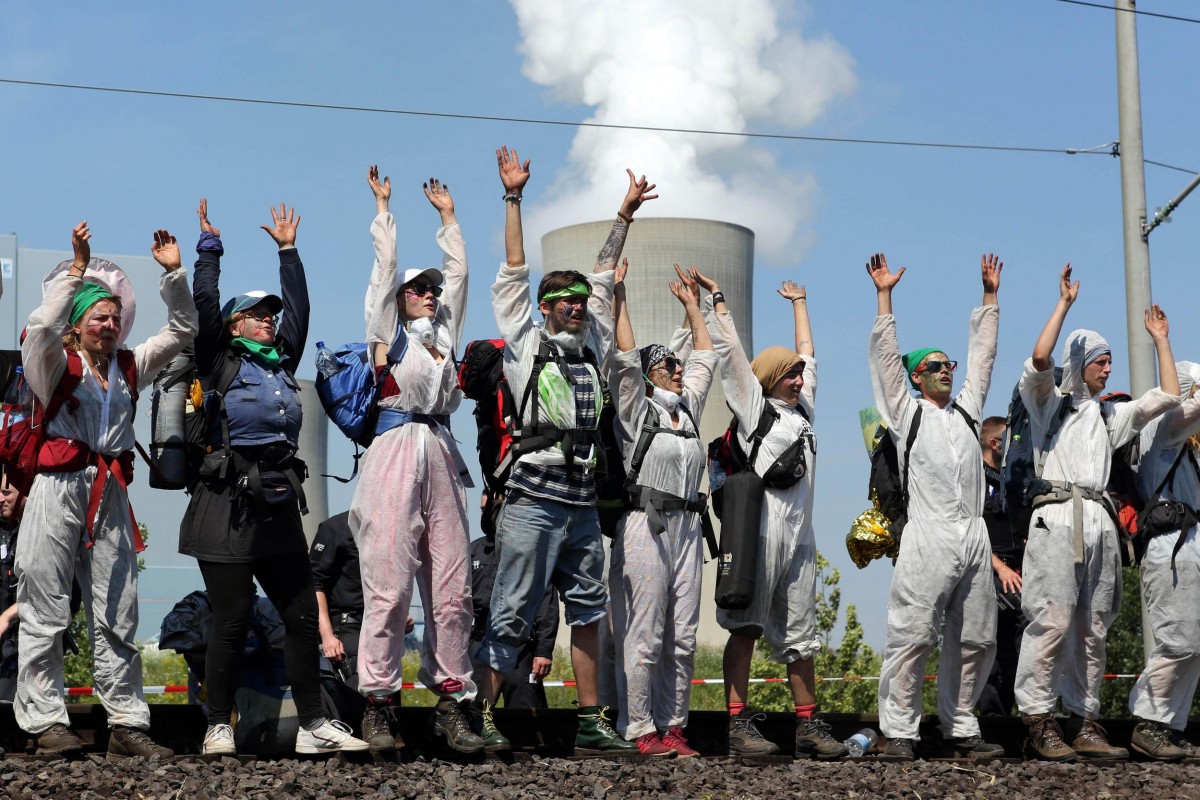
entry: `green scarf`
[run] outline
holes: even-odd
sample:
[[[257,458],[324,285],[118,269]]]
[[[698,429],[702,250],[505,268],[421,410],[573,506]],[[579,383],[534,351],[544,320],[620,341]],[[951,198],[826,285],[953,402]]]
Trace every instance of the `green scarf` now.
[[[259,357],[268,366],[273,368],[279,365],[282,355],[277,347],[256,342],[252,340],[242,337],[236,337],[232,339],[232,344],[238,345],[250,353],[251,355]]]
[[[71,314],[69,320],[71,325],[77,323],[87,310],[99,301],[115,297],[114,293],[100,284],[92,282],[84,282],[83,286],[76,292],[73,298]]]

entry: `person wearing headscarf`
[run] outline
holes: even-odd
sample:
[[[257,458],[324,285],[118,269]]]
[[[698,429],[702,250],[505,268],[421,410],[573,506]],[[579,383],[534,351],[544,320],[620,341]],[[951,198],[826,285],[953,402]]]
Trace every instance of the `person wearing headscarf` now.
[[[1136,399],[1105,409],[1099,400],[1113,366],[1109,343],[1095,331],[1079,329],[1069,333],[1063,345],[1061,386],[1055,385],[1053,352],[1067,314],[1079,294],[1079,280],[1072,283],[1069,263],[1062,271],[1059,283],[1060,298],[1025,364],[1019,384],[1020,396],[1029,413],[1038,481],[1028,533],[1024,563],[1022,609],[1029,622],[1023,638],[1015,685],[1016,702],[1029,729],[1029,744],[1035,756],[1060,762],[1082,757],[1128,757],[1127,749],[1111,745],[1098,722],[1108,632],[1121,604],[1120,543],[1117,515],[1106,492],[1113,452],[1141,432],[1154,419],[1180,405],[1180,387],[1170,345],[1167,318],[1157,305],[1146,311],[1145,326],[1155,344],[1161,383]],[[1068,746],[1054,713],[1058,701],[1079,723],[1078,733]],[[1055,436],[1048,438],[1047,432],[1066,402],[1071,406]]]
[[[717,609],[717,623],[729,633],[722,664],[729,724],[729,751],[731,755],[770,755],[778,752],[778,745],[765,739],[754,724],[757,717],[748,706],[750,667],[756,641],[765,637],[773,661],[785,665],[795,705],[795,758],[839,759],[848,749],[830,735],[829,726],[816,714],[814,658],[820,647],[816,626],[816,547],[812,516],[816,447],[814,428],[817,369],[805,288],[787,280],[777,292],[793,309],[795,347],[769,346],[750,361],[743,350],[722,294],[714,294],[709,323],[720,362],[722,386],[737,426],[737,443],[754,461],[748,466],[761,476],[782,468],[788,479],[767,487],[758,529],[758,557],[754,595],[748,608],[737,610]],[[751,442],[765,414],[775,419],[757,447]]]
[[[957,396],[952,394],[956,365],[943,350],[925,346],[901,356],[891,295],[906,268],[890,273],[884,255],[875,254],[866,266],[877,292],[877,314],[869,339],[870,374],[876,405],[899,454],[899,468],[907,478],[907,515],[889,590],[887,639],[878,689],[879,718],[888,756],[914,759],[922,712],[921,691],[926,662],[944,621],[940,652],[937,708],[946,756],[980,759],[1003,755],[1003,747],[982,740],[975,710],[995,656],[997,604],[992,575],[990,541],[983,517],[985,482],[978,426],[984,408],[996,354],[999,319],[998,294],[1002,263],[992,254],[981,257],[982,302],[970,315],[966,378]],[[904,453],[912,430],[918,431],[909,454]]]
[[[1200,675],[1200,481],[1200,364],[1182,360],[1176,364],[1182,404],[1150,423],[1142,430],[1138,484],[1150,505],[1162,501],[1172,502],[1182,514],[1171,522],[1179,527],[1163,526],[1147,543],[1141,566],[1141,581],[1153,632],[1154,648],[1129,696],[1129,710],[1138,720],[1131,742],[1132,749],[1155,760],[1175,761],[1194,756],[1194,748],[1184,735]]]
[[[349,523],[360,553],[364,608],[359,647],[359,689],[368,702],[361,728],[373,751],[395,749],[390,723],[404,680],[401,661],[405,651],[405,627],[415,582],[426,611],[419,680],[438,696],[433,722],[435,734],[460,753],[482,751],[484,742],[470,728],[466,709],[477,694],[469,654],[473,615],[470,600],[469,539],[465,488],[472,483],[449,426],[449,415],[458,408],[463,393],[457,388],[455,358],[465,320],[468,283],[466,247],[448,187],[432,177],[423,187],[426,198],[441,217],[435,240],[442,252],[442,268],[398,268],[396,222],[389,210],[391,184],[372,166],[367,177],[378,207],[371,228],[375,257],[365,301],[367,340],[381,384],[379,419],[350,508]]]
[[[698,756],[683,734],[687,724],[700,604],[702,556],[701,514],[706,513],[706,498],[701,488],[706,475],[706,446],[700,439],[698,424],[718,363],[700,307],[698,280],[675,266],[679,279],[668,286],[685,308],[695,345],[685,366],[670,348],[656,343],[637,349],[624,284],[625,267],[618,269],[614,300],[616,334],[612,383],[617,406],[618,427],[630,496],[612,544],[609,579],[615,651],[622,662],[616,672],[619,712],[616,729],[628,740],[636,742],[643,756]]]
[[[205,684],[209,712],[203,754],[234,755],[236,749],[231,720],[257,581],[285,624],[284,660],[300,723],[295,751],[308,754],[367,749],[344,722],[326,717],[320,696],[318,614],[312,571],[302,524],[304,464],[296,458],[303,413],[295,376],[308,334],[309,302],[304,266],[295,245],[300,217],[283,204],[271,210],[272,224],[261,226],[277,245],[281,297],[259,289],[233,296],[222,305],[219,285],[223,247],[219,230],[208,220],[206,199],[197,210],[200,225],[194,291],[201,322],[195,349],[197,372],[202,384],[209,447],[191,488],[192,496],[180,528],[179,552],[197,559],[213,613],[205,659]]]
[[[79,579],[92,633],[94,681],[110,726],[108,759],[168,757],[173,753],[149,739],[150,713],[144,698],[141,656],[134,639],[138,624],[137,589],[137,553],[142,545],[127,492],[133,471],[134,405],[138,390],[151,383],[157,373],[191,342],[197,330],[197,315],[175,240],[165,229],[155,232],[152,254],[165,271],[158,288],[167,308],[167,325],[130,351],[121,347],[134,313],[132,292],[115,290],[114,283],[129,288],[123,272],[113,263],[91,258],[89,226],[83,221],[72,232],[74,258],[68,270],[47,279],[41,305],[31,314],[22,348],[24,376],[43,411],[73,374],[79,377],[57,413],[45,421],[45,440],[38,453],[38,468],[25,507],[15,568],[21,625],[15,717],[19,725],[34,736],[40,753],[58,754],[81,750],[83,743],[71,730],[63,695],[63,637],[69,624],[73,579]]]

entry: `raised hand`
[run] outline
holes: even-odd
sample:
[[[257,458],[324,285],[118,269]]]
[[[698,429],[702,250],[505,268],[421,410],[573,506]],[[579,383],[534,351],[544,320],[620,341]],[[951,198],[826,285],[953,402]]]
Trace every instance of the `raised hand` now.
[[[1166,339],[1169,334],[1169,328],[1167,316],[1157,304],[1155,304],[1145,311],[1145,327],[1153,339]]]
[[[997,294],[1000,286],[1000,278],[1003,265],[999,258],[989,253],[981,257],[981,276],[985,294]]]
[[[785,280],[777,291],[780,296],[792,302],[799,300],[806,300],[806,288],[803,286],[799,286],[793,281],[789,280]]]
[[[898,282],[906,270],[906,267],[902,267],[894,273],[890,272],[884,254],[878,253],[871,257],[866,265],[866,269],[878,291],[891,291]]]
[[[206,198],[201,198],[199,206],[197,210],[201,231],[205,233],[209,233],[219,238],[220,236],[220,230],[213,226],[208,219],[208,211]]]
[[[73,269],[85,270],[91,259],[90,241],[91,235],[87,221],[82,221],[72,229],[72,247],[74,252]]]
[[[699,284],[699,286],[710,293],[715,293],[721,291],[717,281],[702,274],[693,266],[688,269],[689,276]]]
[[[274,207],[270,209],[273,222],[272,226],[259,226],[274,239],[281,250],[294,247],[299,223],[301,218],[296,213],[294,207],[289,211],[284,203],[280,203],[278,213]]]
[[[497,160],[500,177],[506,193],[520,195],[530,176],[530,163],[528,159],[522,164],[515,148],[511,152],[504,146],[496,151]]]
[[[686,271],[682,270],[678,264],[674,264],[674,269],[679,278],[679,282],[686,289],[691,302],[698,307],[700,300],[700,287],[696,277],[698,273],[693,265]],[[677,297],[683,302],[685,306],[689,304],[688,300],[676,294]]]
[[[385,176],[381,184],[379,177],[379,171],[377,165],[373,165],[369,168],[368,175],[368,183],[376,199],[377,207],[377,211],[381,213],[388,210],[391,193],[390,177]]]
[[[684,283],[678,280],[673,280],[669,282],[668,286],[673,295],[686,307],[691,307],[696,305],[694,298]]]
[[[427,198],[436,210],[443,215],[454,215],[454,205],[448,186],[443,184],[437,179],[431,177],[428,182],[423,184],[424,191]]]
[[[643,202],[658,198],[657,194],[648,194],[656,188],[656,184],[650,184],[644,175],[638,179],[628,167],[626,171],[629,177],[630,184],[617,215],[628,221],[632,221],[633,214],[639,209]]]
[[[152,247],[152,254],[154,258],[168,273],[180,268],[181,258],[176,239],[165,229],[160,229],[154,232],[154,243]],[[201,214],[202,226],[207,224],[203,214]]]
[[[1063,269],[1060,278],[1059,286],[1060,292],[1060,300],[1065,301],[1069,307],[1076,301],[1080,287],[1080,283],[1077,279],[1073,284],[1071,283],[1072,267],[1068,262]]]
[[[619,266],[614,269],[615,275],[615,283],[619,285],[623,284],[629,268],[628,258],[623,258]]]

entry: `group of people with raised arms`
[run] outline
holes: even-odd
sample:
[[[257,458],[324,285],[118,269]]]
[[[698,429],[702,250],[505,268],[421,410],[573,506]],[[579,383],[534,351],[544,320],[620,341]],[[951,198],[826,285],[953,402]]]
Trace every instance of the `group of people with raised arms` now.
[[[322,616],[301,524],[304,466],[296,456],[302,417],[295,376],[308,336],[309,297],[296,241],[300,217],[281,203],[264,229],[278,245],[281,295],[255,290],[223,300],[218,285],[223,244],[202,200],[193,291],[189,292],[175,239],[164,229],[154,235],[169,323],[143,344],[123,350],[122,289],[91,256],[88,225],[76,226],[71,268],[49,279],[23,344],[24,373],[44,413],[46,435],[23,514],[15,571],[21,633],[15,714],[46,754],[80,749],[59,693],[72,578],[79,578],[94,633],[96,686],[112,727],[109,758],[171,754],[151,740],[135,645],[137,527],[128,501],[136,392],[187,347],[193,351],[208,442],[180,531],[179,551],[197,558],[214,613],[205,669],[209,715],[205,754],[234,754],[231,714],[255,579],[279,611],[286,629],[285,659],[300,722],[298,753],[393,749],[408,614],[415,583],[426,614],[419,680],[437,695],[433,732],[459,753],[498,752],[511,746],[492,713],[505,673],[512,669],[548,590],[557,589],[568,627],[578,699],[577,755],[696,756],[686,737],[700,607],[708,463],[698,424],[713,382],[720,380],[749,469],[765,478],[754,589],[747,608],[717,610],[728,636],[723,663],[731,755],[770,755],[780,749],[758,731],[748,697],[751,658],[760,637],[785,670],[795,705],[795,756],[833,760],[849,753],[816,712],[816,537],[813,523],[817,365],[806,288],[785,280],[777,293],[793,310],[794,342],[745,354],[720,286],[695,268],[676,268],[663,285],[683,306],[685,322],[669,343],[636,342],[621,255],[630,226],[656,187],[633,173],[591,274],[548,269],[531,297],[520,211],[531,165],[504,147],[496,153],[505,209],[504,258],[492,287],[492,308],[504,344],[503,374],[515,400],[513,458],[496,527],[495,572],[487,624],[474,647],[466,492],[472,482],[448,422],[462,400],[456,373],[468,297],[467,250],[448,185],[431,177],[423,192],[440,217],[441,268],[401,268],[389,180],[372,167],[374,263],[365,286],[366,343],[379,390],[377,422],[346,522],[360,558],[362,615],[357,644],[357,687],[366,702],[360,737],[324,709],[318,687],[317,650],[336,638]],[[1113,361],[1106,341],[1086,329],[1068,334],[1058,383],[1052,353],[1079,287],[1068,266],[1061,275],[1060,300],[1025,366],[1019,394],[1030,411],[1039,477],[1023,566],[1025,630],[1014,691],[1037,757],[1121,756],[1096,722],[1105,637],[1121,600],[1117,524],[1105,494],[1112,450],[1141,435],[1145,493],[1183,509],[1181,526],[1150,542],[1142,574],[1158,645],[1130,700],[1139,721],[1132,747],[1153,758],[1180,759],[1193,752],[1181,734],[1200,673],[1200,546],[1196,542],[1200,497],[1200,366],[1172,360],[1166,317],[1156,305],[1145,316],[1160,362],[1161,387],[1111,409],[1099,401]],[[925,659],[941,638],[937,704],[945,750],[958,757],[989,758],[1003,751],[983,739],[974,712],[995,655],[997,606],[983,505],[985,486],[980,427],[997,349],[1001,262],[991,254],[982,259],[983,302],[971,315],[965,382],[954,392],[955,361],[936,347],[901,353],[891,299],[901,277],[877,254],[867,264],[879,311],[868,342],[869,375],[879,413],[902,455],[908,511],[889,594],[887,643],[879,687],[880,724],[890,757],[915,757]],[[629,491],[606,568],[595,484],[607,466],[601,418],[609,395]],[[601,620],[610,613],[616,656],[616,715],[600,702]],[[1058,701],[1077,720],[1069,746],[1054,711]]]

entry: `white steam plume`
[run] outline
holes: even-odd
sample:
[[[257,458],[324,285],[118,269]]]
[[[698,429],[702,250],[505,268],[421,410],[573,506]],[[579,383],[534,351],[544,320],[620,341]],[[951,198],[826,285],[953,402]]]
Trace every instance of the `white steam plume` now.
[[[827,36],[804,38],[796,27],[783,28],[779,17],[792,6],[784,0],[511,0],[520,24],[525,76],[550,90],[556,101],[596,107],[590,122],[746,132],[754,120],[797,128],[813,123],[834,100],[855,90],[854,60],[841,45]],[[583,128],[575,137],[566,167],[556,176],[545,201],[529,211],[530,238],[558,227],[613,216],[628,182],[624,170],[627,166],[657,182],[661,196],[642,212],[649,216],[709,218],[738,223],[755,230],[758,245],[769,259],[793,253],[818,188],[810,175],[782,172],[771,152],[741,137]]]

